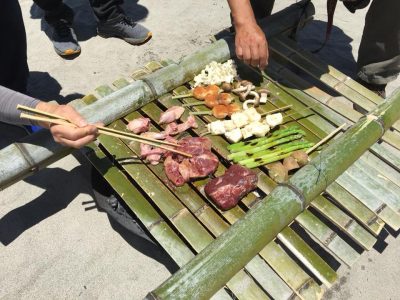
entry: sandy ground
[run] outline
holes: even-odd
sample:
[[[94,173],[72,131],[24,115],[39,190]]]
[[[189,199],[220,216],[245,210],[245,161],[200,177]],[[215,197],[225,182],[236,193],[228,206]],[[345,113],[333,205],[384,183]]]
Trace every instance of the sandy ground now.
[[[105,214],[93,209],[93,197],[89,187],[89,167],[78,152],[61,160],[40,173],[14,185],[0,193],[0,299],[74,299],[80,297],[87,299],[141,299],[170,275],[173,265],[160,249],[133,236],[109,221]],[[67,102],[89,92],[97,86],[127,75],[150,60],[168,58],[176,60],[209,43],[209,36],[229,25],[229,12],[225,1],[191,1],[153,0],[129,1],[126,10],[135,18],[153,31],[154,37],[150,42],[139,47],[134,47],[116,39],[103,39],[96,36],[95,20],[86,1],[78,0],[65,1],[76,10],[76,27],[82,48],[82,54],[74,60],[63,60],[56,55],[45,33],[46,27],[41,20],[42,12],[28,0],[20,0],[28,37],[28,59],[31,71],[30,90],[33,95],[42,99]],[[381,254],[376,250],[365,253],[352,269],[340,267],[341,279],[325,297],[331,299],[399,299],[398,277],[400,273],[399,240],[390,235],[386,239],[387,246]],[[365,11],[352,15],[339,5],[335,20],[336,27],[330,42],[319,55],[324,59],[349,75],[353,77]],[[314,49],[323,39],[326,18],[324,2],[320,1],[317,7],[316,19],[301,35],[300,40],[306,48]],[[1,126],[2,137],[0,147],[4,146],[11,135],[23,134],[14,128]],[[276,11],[295,1],[277,0]],[[388,87],[389,94],[400,83],[398,79]]]

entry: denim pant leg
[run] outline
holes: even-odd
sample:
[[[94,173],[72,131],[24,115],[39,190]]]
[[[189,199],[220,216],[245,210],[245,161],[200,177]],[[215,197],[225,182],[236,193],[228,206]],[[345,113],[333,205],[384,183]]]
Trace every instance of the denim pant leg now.
[[[395,79],[400,72],[400,21],[399,17],[400,9],[400,0],[374,0],[369,9],[366,16],[365,25],[362,38],[359,49],[357,65],[358,67],[358,76],[365,81],[372,84],[386,84]]]
[[[27,61],[26,34],[19,2],[15,0],[2,0],[0,3],[0,40],[3,41],[0,50],[0,85],[18,91],[22,93],[26,93],[29,71]]]

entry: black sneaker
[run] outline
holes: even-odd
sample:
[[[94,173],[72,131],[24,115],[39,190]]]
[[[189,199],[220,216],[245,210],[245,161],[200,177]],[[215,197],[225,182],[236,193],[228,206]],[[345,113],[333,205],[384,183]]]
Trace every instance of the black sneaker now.
[[[104,22],[99,22],[97,28],[99,36],[105,38],[114,37],[122,39],[130,44],[135,45],[139,45],[144,43],[148,41],[152,37],[152,33],[148,29],[141,25],[134,22],[133,20],[126,16],[110,21]]]
[[[386,97],[386,84],[375,84],[369,83],[359,78],[356,81],[368,89],[372,91],[378,95],[379,96],[385,99]]]
[[[69,57],[76,56],[81,52],[81,48],[77,40],[76,34],[71,26],[70,22],[64,19],[61,19],[56,21],[49,24],[51,30],[50,39],[52,42],[55,50],[58,55],[65,58]]]

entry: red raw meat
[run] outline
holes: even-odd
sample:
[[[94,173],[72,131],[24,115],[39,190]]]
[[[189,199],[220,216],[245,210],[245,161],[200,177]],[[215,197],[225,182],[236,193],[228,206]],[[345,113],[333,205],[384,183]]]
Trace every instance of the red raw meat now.
[[[164,166],[165,172],[169,180],[176,186],[182,186],[186,182],[185,180],[179,171],[179,163],[176,161],[170,156],[168,156],[165,160],[164,162]]]
[[[219,163],[218,157],[211,152],[211,142],[209,139],[202,137],[185,137],[177,143],[181,145],[178,150],[191,154],[192,154],[193,158],[189,158],[172,153],[167,153],[168,165],[172,164],[171,160],[178,164],[178,167],[170,168],[169,169],[165,168],[167,175],[175,185],[177,175],[176,174],[176,168],[177,168],[181,178],[186,182],[194,179],[206,177],[215,172]]]
[[[225,173],[224,175],[213,179],[205,185],[205,194],[222,210],[227,210],[237,205],[238,202],[246,195],[253,190],[257,188],[257,184],[258,178],[256,173],[240,165],[232,165]]]

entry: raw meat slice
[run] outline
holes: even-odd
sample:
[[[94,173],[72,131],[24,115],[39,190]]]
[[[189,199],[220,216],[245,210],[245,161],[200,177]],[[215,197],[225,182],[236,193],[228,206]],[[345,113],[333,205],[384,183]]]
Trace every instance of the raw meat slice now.
[[[176,122],[172,122],[167,125],[165,129],[165,133],[169,135],[176,135],[187,130],[191,128],[197,128],[198,126],[197,124],[194,116],[189,116],[187,120],[184,123],[178,124]]]
[[[179,106],[172,106],[166,111],[162,113],[160,117],[159,124],[167,124],[175,121],[179,119],[182,115],[184,111],[184,108]]]
[[[127,128],[134,133],[137,134],[143,133],[148,131],[149,129],[151,120],[148,118],[141,117],[133,120],[128,123]]]
[[[170,156],[169,156],[165,159],[164,164],[164,169],[167,176],[170,181],[176,186],[182,186],[186,182],[179,171],[179,163],[176,161]]]
[[[237,205],[238,202],[246,195],[257,187],[258,178],[256,173],[240,165],[232,165],[225,173],[224,175],[213,179],[205,185],[205,194],[222,210],[227,210]]]

